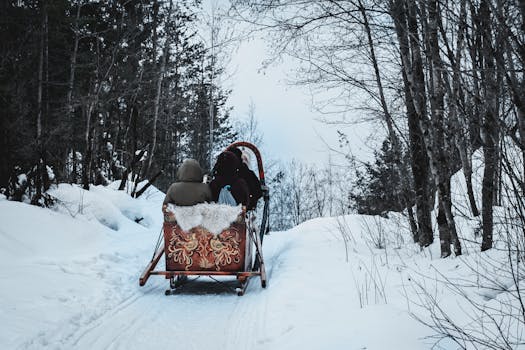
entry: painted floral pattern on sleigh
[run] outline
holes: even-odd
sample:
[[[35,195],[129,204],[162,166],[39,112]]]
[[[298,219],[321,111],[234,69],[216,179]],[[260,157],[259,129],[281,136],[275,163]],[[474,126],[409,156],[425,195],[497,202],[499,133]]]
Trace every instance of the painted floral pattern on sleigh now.
[[[222,271],[226,272],[237,271],[244,271],[246,267],[245,260],[247,242],[246,237],[246,225],[244,219],[244,210],[240,207],[227,207],[223,205],[209,204],[201,204],[191,207],[176,207],[168,208],[174,215],[165,212],[164,233],[166,260],[166,270],[171,271]],[[228,226],[219,230],[227,221],[231,221]],[[217,225],[217,216],[224,222]],[[223,221],[226,216],[227,220]]]

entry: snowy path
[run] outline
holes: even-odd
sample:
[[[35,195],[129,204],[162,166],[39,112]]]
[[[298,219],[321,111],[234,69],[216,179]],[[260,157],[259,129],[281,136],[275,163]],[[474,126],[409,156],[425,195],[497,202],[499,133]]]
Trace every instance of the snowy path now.
[[[170,347],[175,343],[187,349],[201,349],[205,347],[221,345],[222,349],[252,349],[265,342],[265,324],[268,308],[268,294],[261,290],[259,279],[253,279],[250,283],[247,294],[243,297],[238,297],[228,289],[204,277],[185,286],[180,293],[168,297],[163,294],[168,285],[167,280],[153,275],[145,287],[138,287],[138,274],[148,260],[137,256],[123,257],[122,252],[116,252],[112,254],[105,254],[105,259],[110,260],[113,266],[107,266],[104,261],[91,266],[92,271],[111,269],[112,273],[105,277],[106,281],[104,295],[112,294],[112,298],[95,301],[82,315],[75,314],[70,320],[58,325],[57,329],[52,329],[41,333],[24,344],[23,348],[38,348],[49,345],[53,347],[68,349],[144,349],[153,346]],[[274,272],[272,267],[278,262],[280,250],[277,255],[267,256],[269,267],[268,275],[271,279]],[[119,284],[113,284],[115,272],[120,274]],[[149,232],[149,237],[154,237],[155,232]]]
[[[349,261],[345,261],[344,246],[332,219],[315,219],[286,232],[275,232],[266,237],[263,244],[269,283],[267,289],[261,289],[259,279],[253,278],[245,295],[241,297],[204,277],[186,285],[176,295],[164,296],[169,281],[159,276],[151,276],[145,287],[138,287],[138,277],[151,257],[161,218],[158,212],[158,203],[145,203],[141,210],[150,224],[147,229],[125,218],[102,217],[106,223],[120,228],[116,232],[97,223],[85,222],[39,208],[3,201],[0,205],[0,211],[6,223],[0,229],[2,264],[0,299],[0,322],[8,326],[0,329],[0,343],[2,349],[140,349],[158,348],[201,349],[209,348],[232,349],[422,349],[431,347],[431,342],[422,338],[430,332],[405,312],[405,298],[397,292],[400,277],[387,268],[379,267],[377,272],[387,284],[386,289],[396,291],[387,295],[388,303],[383,301],[370,285],[364,296],[362,287],[371,283],[360,262],[372,259],[366,248],[353,246]],[[354,232],[361,229],[357,216],[349,219]],[[37,219],[23,221],[10,219],[24,215]],[[98,221],[105,212],[97,212]],[[34,234],[45,229],[41,235]]]

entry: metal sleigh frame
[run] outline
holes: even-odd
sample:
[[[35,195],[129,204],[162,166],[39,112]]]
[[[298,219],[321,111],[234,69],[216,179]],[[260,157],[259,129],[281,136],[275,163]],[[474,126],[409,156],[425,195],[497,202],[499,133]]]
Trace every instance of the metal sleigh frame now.
[[[170,290],[166,290],[166,294],[171,294],[171,290],[175,289],[183,283],[187,276],[193,275],[198,276],[235,276],[240,284],[236,291],[239,296],[245,293],[250,277],[260,276],[261,286],[265,289],[267,282],[267,278],[266,274],[262,248],[263,239],[268,230],[269,202],[269,192],[265,182],[264,172],[261,155],[256,146],[248,142],[241,141],[232,144],[225,149],[229,150],[236,147],[245,147],[250,149],[256,157],[260,182],[264,201],[263,214],[258,234],[243,209],[243,212],[245,240],[250,242],[248,246],[255,246],[255,257],[253,265],[251,264],[251,252],[246,249],[243,257],[250,260],[244,268],[240,268],[233,271],[205,270],[169,269],[163,270],[154,270],[164,253],[168,259],[166,243],[166,238],[161,245],[160,240],[151,260],[144,270],[139,279],[139,285],[144,286],[151,275],[161,275],[170,280]],[[166,223],[163,229],[166,230]]]

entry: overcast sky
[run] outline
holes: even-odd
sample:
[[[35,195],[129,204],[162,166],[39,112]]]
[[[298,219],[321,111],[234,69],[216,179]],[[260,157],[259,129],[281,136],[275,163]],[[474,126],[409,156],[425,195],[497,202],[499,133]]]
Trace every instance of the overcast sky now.
[[[288,84],[286,77],[293,73],[294,63],[289,60],[261,71],[262,62],[268,55],[266,44],[263,40],[252,40],[248,42],[243,42],[232,58],[232,68],[236,68],[233,75],[227,83],[232,89],[232,93],[229,99],[229,104],[234,107],[233,117],[242,119],[247,117],[251,99],[255,105],[255,114],[258,120],[260,128],[264,135],[264,150],[269,153],[272,158],[278,158],[284,161],[295,159],[308,163],[324,164],[328,163],[328,148],[324,142],[337,149],[337,128],[341,129],[341,126],[328,125],[319,121],[323,116],[313,108],[311,95],[308,88]],[[369,158],[370,150],[366,146],[370,125],[354,125],[342,129],[348,136],[352,145],[352,151],[362,159]]]
[[[270,158],[285,162],[294,159],[307,163],[324,164],[328,163],[328,148],[325,142],[331,146],[337,148],[337,129],[342,127],[328,125],[319,121],[323,116],[313,108],[311,95],[307,87],[293,86],[287,82],[292,75],[296,64],[290,59],[284,58],[283,62],[271,66],[262,70],[262,62],[269,57],[268,43],[261,39],[252,39],[240,43],[237,50],[232,50],[231,61],[226,69],[230,72],[222,82],[223,87],[233,90],[227,102],[233,109],[233,117],[237,119],[243,119],[247,117],[251,100],[255,106],[255,115],[264,138],[264,143],[262,150],[267,153]],[[369,157],[370,151],[366,145],[370,126],[364,125],[357,125],[343,129],[350,139],[352,146],[352,151],[363,159]],[[204,7],[209,9],[209,3],[205,0]],[[222,5],[226,2],[218,2]],[[337,157],[333,155],[332,160]]]

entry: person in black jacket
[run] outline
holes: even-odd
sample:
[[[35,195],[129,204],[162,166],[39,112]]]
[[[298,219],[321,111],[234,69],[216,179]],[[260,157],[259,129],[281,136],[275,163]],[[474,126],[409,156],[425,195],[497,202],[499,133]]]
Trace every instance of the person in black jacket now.
[[[230,191],[236,202],[248,207],[250,198],[249,195],[249,189],[245,180],[239,176],[240,161],[236,155],[229,151],[223,151],[218,157],[213,170],[213,178],[210,184],[212,195],[212,199],[217,203],[221,189],[227,185],[230,185]]]
[[[242,159],[243,152],[238,148],[232,148],[231,152],[235,154],[239,160],[240,164],[239,169],[239,177],[245,180],[248,186],[249,192],[249,202],[247,206],[247,210],[252,210],[256,208],[257,203],[258,199],[262,197],[263,193],[262,194],[261,184],[258,178],[255,174]]]

